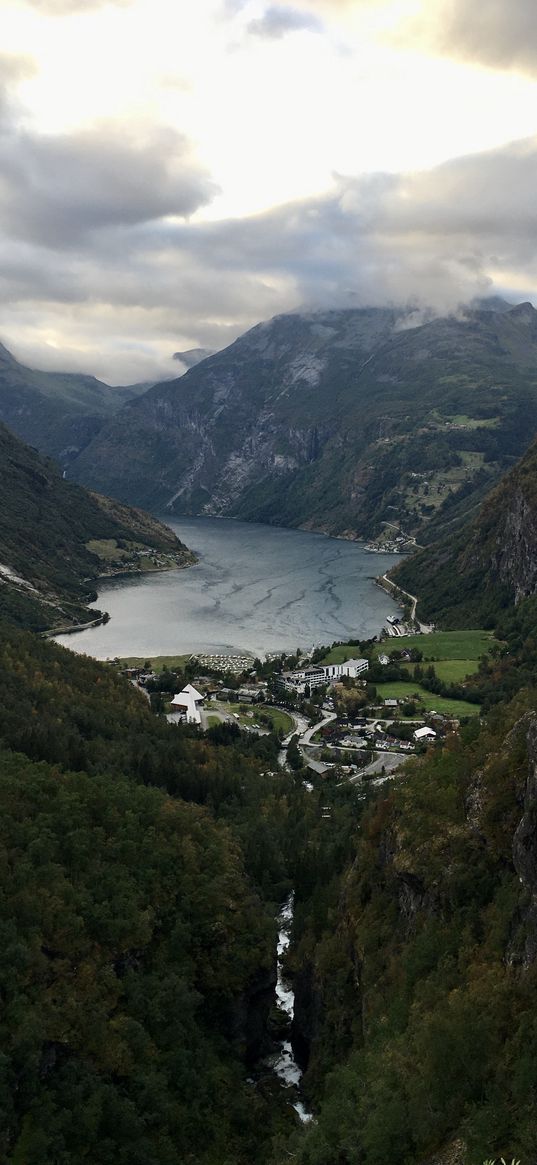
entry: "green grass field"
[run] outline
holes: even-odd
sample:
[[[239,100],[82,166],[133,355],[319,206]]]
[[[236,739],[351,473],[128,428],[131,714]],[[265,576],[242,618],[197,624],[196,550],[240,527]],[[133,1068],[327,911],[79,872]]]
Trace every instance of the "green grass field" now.
[[[487,418],[472,418],[464,414],[457,414],[444,418],[446,421],[469,429],[484,428],[496,428],[499,422],[499,417]]]
[[[376,656],[383,653],[389,654],[390,650],[402,650],[416,648],[422,652],[424,660],[458,660],[475,661],[488,652],[495,641],[492,631],[478,630],[460,630],[458,631],[440,631],[425,635],[403,636],[387,640],[375,646],[374,652]]]
[[[332,648],[321,661],[322,665],[333,663],[340,663],[345,662],[349,659],[360,657],[360,650],[358,646],[354,645],[343,645]]]
[[[488,652],[495,641],[492,632],[483,630],[462,630],[456,631],[435,632],[427,635],[415,635],[390,638],[375,646],[373,655],[388,654],[393,650],[402,650],[416,648],[422,652],[424,660],[449,661],[455,665],[452,669],[436,667],[438,675],[443,679],[455,682],[476,671],[479,658]],[[322,660],[322,664],[341,663],[360,654],[360,649],[355,645],[342,645],[332,648]]]
[[[435,661],[433,666],[437,675],[443,682],[450,683],[462,683],[468,677],[474,674],[478,668],[478,660],[462,659],[454,659],[452,660],[445,660]],[[414,664],[411,663],[402,665],[405,670],[413,675]]]
[[[281,729],[285,735],[292,731],[294,726],[294,722],[291,716],[283,710],[263,705],[259,705],[254,707],[254,711],[257,709],[270,717],[274,731],[278,732]]]
[[[430,692],[415,683],[405,683],[401,681],[376,684],[377,693],[384,699],[389,698],[406,698],[411,701],[416,693],[419,701],[427,711],[445,712],[458,718],[477,715],[480,711],[480,705],[474,704],[461,700],[452,700]]]
[[[250,727],[254,722],[265,728],[260,719],[261,714],[270,717],[273,730],[277,733],[281,728],[285,736],[293,729],[294,722],[290,715],[284,711],[262,704],[249,705],[241,703],[226,703],[222,702],[220,706],[224,710],[229,711],[231,715],[237,715],[239,724]]]
[[[182,670],[191,657],[190,654],[183,655],[151,657],[147,656],[131,657],[124,657],[119,659],[119,665],[122,667],[139,667],[143,668],[145,663],[149,662],[152,670],[158,674],[166,668],[170,670]]]

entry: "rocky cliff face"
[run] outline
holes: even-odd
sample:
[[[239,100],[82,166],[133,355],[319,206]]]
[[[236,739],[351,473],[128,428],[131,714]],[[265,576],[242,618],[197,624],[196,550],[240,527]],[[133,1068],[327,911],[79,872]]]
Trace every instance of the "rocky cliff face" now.
[[[226,514],[249,519],[313,527],[351,536],[369,535],[389,521],[411,532],[451,517],[459,495],[469,507],[479,490],[496,480],[510,458],[521,453],[537,426],[537,392],[533,372],[537,358],[537,315],[529,305],[502,312],[475,310],[457,318],[437,319],[416,327],[406,313],[376,308],[281,316],[256,327],[225,350],[201,362],[178,380],[158,385],[107,422],[73,463],[70,472],[80,482],[132,503],[189,514]]]
[[[496,580],[507,588],[515,603],[536,593],[537,589],[537,510],[535,505],[537,498],[537,449],[534,445],[522,461],[496,490],[484,509],[474,535],[474,548],[470,551],[484,567],[491,581]]]

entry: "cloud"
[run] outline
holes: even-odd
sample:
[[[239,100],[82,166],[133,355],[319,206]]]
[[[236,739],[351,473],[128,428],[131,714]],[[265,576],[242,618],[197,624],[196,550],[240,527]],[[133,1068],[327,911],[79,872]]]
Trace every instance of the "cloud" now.
[[[433,27],[432,38],[433,46],[445,53],[490,66],[527,72],[534,74],[537,70],[537,6],[534,0],[487,0],[482,3],[470,3],[466,0],[442,0],[433,11]]]
[[[89,233],[98,229],[125,226],[170,215],[187,216],[212,199],[217,189],[193,155],[188,139],[171,130],[154,130],[147,137],[131,134],[112,125],[64,135],[46,136],[9,132],[0,137],[0,224],[7,233],[45,245],[60,247],[76,245]]]
[[[280,39],[289,33],[303,31],[319,32],[323,29],[321,22],[315,17],[298,9],[285,6],[273,5],[267,9],[261,18],[253,20],[247,25],[247,31],[251,34],[266,39]]]
[[[46,15],[59,16],[66,15],[77,12],[84,12],[106,6],[124,7],[129,6],[132,0],[25,0],[28,4],[39,12]]]
[[[13,91],[18,82],[32,75],[36,69],[35,63],[30,58],[20,55],[0,53],[0,131],[4,124],[9,124],[14,118],[17,106]]]
[[[46,350],[48,367],[82,368],[118,383],[174,374],[173,351],[198,346],[221,348],[254,323],[285,310],[409,303],[444,313],[486,291],[514,288],[530,299],[537,284],[537,138],[496,150],[451,161],[425,173],[338,177],[333,190],[322,197],[301,200],[249,218],[202,223],[126,214],[108,217],[106,230],[78,230],[77,245],[64,246],[57,219],[58,239],[0,237],[0,336],[17,354],[39,366]]]

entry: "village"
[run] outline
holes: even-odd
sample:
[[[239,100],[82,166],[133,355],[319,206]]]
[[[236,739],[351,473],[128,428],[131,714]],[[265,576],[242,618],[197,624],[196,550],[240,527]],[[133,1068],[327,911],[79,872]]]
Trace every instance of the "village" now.
[[[490,648],[488,633],[461,632],[421,634],[397,616],[390,616],[381,637],[361,643],[339,644],[289,656],[273,653],[263,661],[244,654],[189,656],[167,662],[166,658],[121,668],[124,674],[146,694],[155,712],[172,723],[205,733],[227,724],[230,731],[273,742],[279,765],[306,771],[308,779],[361,782],[384,779],[411,755],[418,755],[459,733],[460,725],[480,711],[469,680],[478,670],[478,658]]]

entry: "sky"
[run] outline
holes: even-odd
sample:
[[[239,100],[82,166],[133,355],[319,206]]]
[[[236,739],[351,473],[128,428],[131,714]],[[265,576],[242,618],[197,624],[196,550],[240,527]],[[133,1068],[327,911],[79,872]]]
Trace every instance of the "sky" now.
[[[0,0],[0,338],[18,358],[35,367],[88,371],[113,384],[164,378],[182,370],[173,353],[196,347],[220,349],[258,321],[286,311],[389,304],[449,311],[477,296],[500,293],[515,301],[537,297],[537,3],[525,0],[292,0]]]

